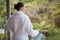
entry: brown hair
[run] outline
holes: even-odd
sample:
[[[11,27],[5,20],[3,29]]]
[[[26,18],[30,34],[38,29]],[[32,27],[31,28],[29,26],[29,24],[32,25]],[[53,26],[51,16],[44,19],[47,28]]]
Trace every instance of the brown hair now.
[[[20,2],[18,2],[18,3],[14,5],[14,9],[18,10],[18,12],[20,8],[23,7],[24,7],[24,3]]]

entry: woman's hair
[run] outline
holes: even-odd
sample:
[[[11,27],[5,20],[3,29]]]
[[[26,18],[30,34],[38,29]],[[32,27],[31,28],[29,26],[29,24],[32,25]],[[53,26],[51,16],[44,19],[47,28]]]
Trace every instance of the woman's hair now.
[[[23,7],[24,7],[24,3],[20,2],[18,2],[18,3],[14,5],[14,9],[18,10],[18,12],[20,8]]]

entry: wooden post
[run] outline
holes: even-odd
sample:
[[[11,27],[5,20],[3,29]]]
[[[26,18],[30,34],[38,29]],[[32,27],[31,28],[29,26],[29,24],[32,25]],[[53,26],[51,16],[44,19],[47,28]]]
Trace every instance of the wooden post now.
[[[8,16],[8,19],[11,14],[10,2],[10,0],[6,0],[6,8],[7,12],[6,10],[7,14],[7,18]]]
[[[8,19],[11,13],[10,2],[10,0],[6,0],[6,13],[7,19]],[[8,31],[7,34],[7,40],[10,40],[10,31]]]

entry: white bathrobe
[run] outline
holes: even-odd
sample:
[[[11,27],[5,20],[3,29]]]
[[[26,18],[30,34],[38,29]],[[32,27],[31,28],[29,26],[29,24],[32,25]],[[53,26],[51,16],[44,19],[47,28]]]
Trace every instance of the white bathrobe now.
[[[31,37],[31,40],[45,40],[47,38],[41,33],[40,32],[39,36],[35,37]]]
[[[37,36],[39,33],[39,31],[35,30],[33,30],[33,27],[31,22],[28,16],[23,13],[25,12],[20,11],[16,11],[9,19],[5,25],[5,27],[7,31],[11,30],[13,33],[13,40],[30,40],[28,39],[28,35],[29,35],[33,37]]]

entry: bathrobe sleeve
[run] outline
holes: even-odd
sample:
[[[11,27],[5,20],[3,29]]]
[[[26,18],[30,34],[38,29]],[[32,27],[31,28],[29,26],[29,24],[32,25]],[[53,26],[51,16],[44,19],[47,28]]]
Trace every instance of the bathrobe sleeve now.
[[[28,16],[27,16],[25,20],[26,31],[28,34],[29,35],[33,37],[37,36],[39,33],[39,31],[37,30],[33,30],[33,27],[31,22]]]
[[[6,31],[10,31],[10,17],[5,24],[4,26],[5,26]]]
[[[12,16],[11,15],[7,21],[4,26],[5,26],[6,31],[10,31],[11,29],[12,33],[14,29],[13,26]]]

